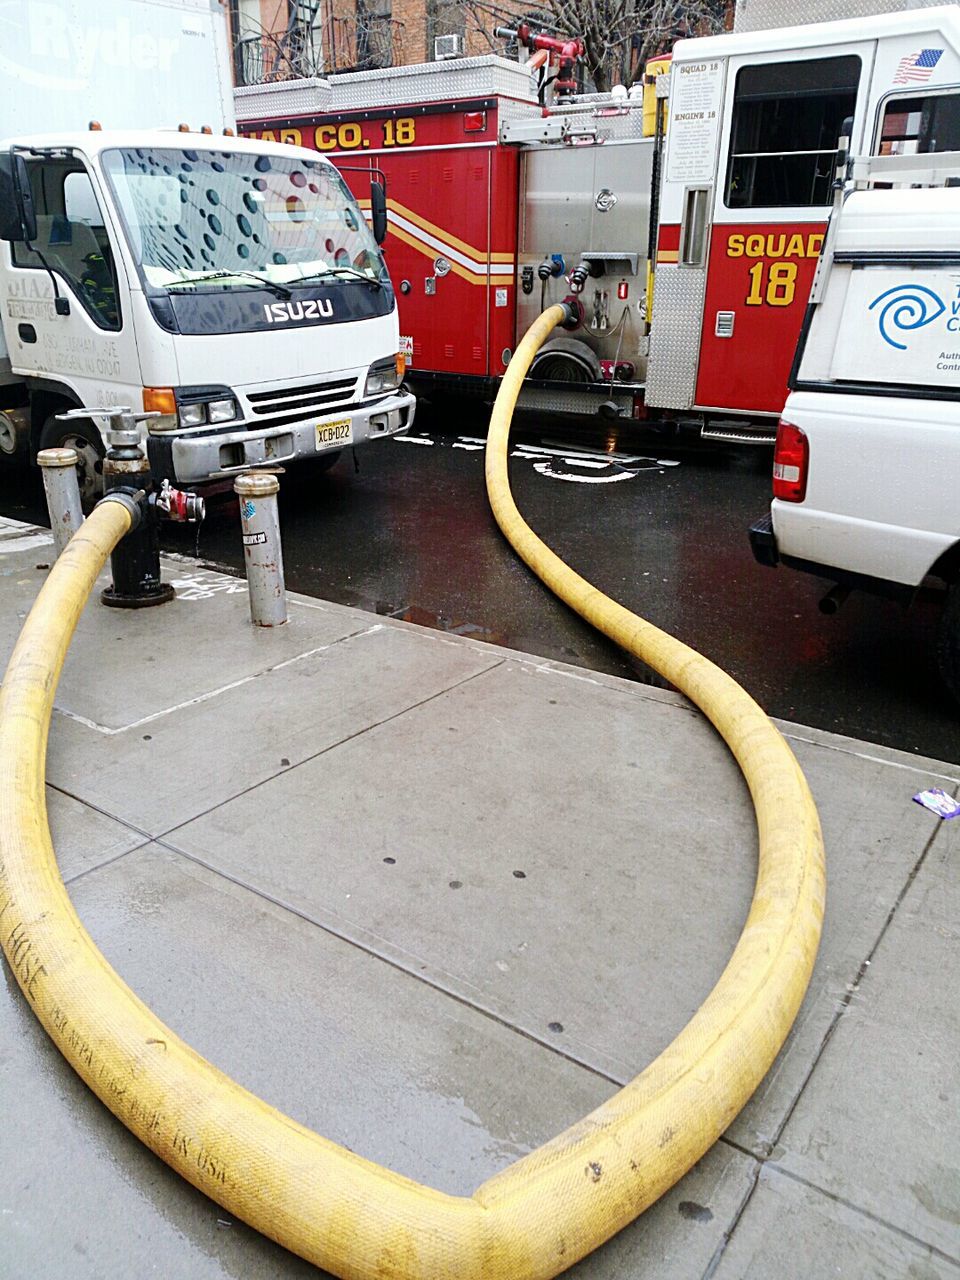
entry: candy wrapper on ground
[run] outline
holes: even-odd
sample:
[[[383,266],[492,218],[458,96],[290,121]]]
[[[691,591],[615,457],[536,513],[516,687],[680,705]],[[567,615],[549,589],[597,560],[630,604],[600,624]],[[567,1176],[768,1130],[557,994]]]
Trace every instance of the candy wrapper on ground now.
[[[954,818],[960,816],[960,802],[955,800],[943,790],[937,787],[922,791],[914,796],[913,800],[944,819]]]

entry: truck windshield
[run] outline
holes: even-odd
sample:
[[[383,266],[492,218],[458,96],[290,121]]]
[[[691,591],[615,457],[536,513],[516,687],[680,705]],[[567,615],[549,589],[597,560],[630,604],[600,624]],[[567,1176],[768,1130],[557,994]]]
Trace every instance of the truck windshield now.
[[[346,287],[380,282],[387,278],[379,248],[350,191],[336,171],[325,162],[256,153],[185,149],[123,148],[104,152],[103,164],[121,211],[130,243],[148,289],[155,292],[223,290],[282,287],[283,296],[300,281]]]

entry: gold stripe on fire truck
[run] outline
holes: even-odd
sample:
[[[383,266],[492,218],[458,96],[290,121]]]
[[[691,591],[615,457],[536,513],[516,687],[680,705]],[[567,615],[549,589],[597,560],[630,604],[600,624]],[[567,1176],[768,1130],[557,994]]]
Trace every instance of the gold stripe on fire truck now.
[[[446,258],[450,263],[450,269],[452,273],[457,275],[472,284],[487,285],[492,283],[507,284],[513,284],[512,275],[500,277],[470,271],[451,258]],[[436,248],[420,241],[400,227],[391,222],[390,227],[391,234],[401,241],[422,254],[430,260],[431,264],[438,258],[438,252]]]
[[[456,261],[451,262],[452,269],[458,274],[477,283],[486,283],[489,274],[507,278],[508,272],[489,273],[487,254],[423,218],[393,199],[387,199],[388,211],[402,218],[414,227],[434,236],[440,243],[441,248],[415,239],[415,231],[400,228],[395,220],[390,221],[391,231],[406,243],[434,260],[443,249],[452,249],[469,258],[478,270],[472,273]],[[489,263],[508,267],[512,270],[515,263],[514,255],[507,253],[490,253]],[[359,206],[367,213],[370,208],[370,200],[359,200]]]

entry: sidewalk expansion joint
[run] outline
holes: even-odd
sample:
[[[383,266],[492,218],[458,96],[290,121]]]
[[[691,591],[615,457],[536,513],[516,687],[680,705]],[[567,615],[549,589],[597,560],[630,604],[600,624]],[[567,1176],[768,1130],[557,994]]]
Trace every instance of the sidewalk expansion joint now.
[[[938,1247],[870,1210],[788,1169],[771,1162],[771,1167],[776,1173],[821,1195],[832,1202],[844,1207],[873,1223],[884,1227],[908,1242],[928,1251],[938,1259],[960,1269],[960,1257],[949,1254]]]
[[[452,1000],[475,1013],[618,1088],[627,1082],[625,1077],[617,1076],[606,1070],[517,1024],[481,1001],[470,997],[433,974],[428,974],[390,954],[385,948],[396,949],[395,945],[382,938],[383,947],[379,948],[353,932],[323,919],[247,880],[228,872],[162,837],[158,837],[153,843],[272,905],[293,915],[330,936]]]
[[[46,780],[45,785],[55,792],[73,800],[85,807],[107,818],[149,841],[155,838],[150,832],[136,824],[119,816],[113,812],[82,796],[62,785]]]
[[[755,1192],[763,1166],[768,1163],[772,1168],[857,1211],[864,1216],[884,1225],[952,1263],[957,1261],[936,1248],[848,1201],[827,1191],[784,1169],[770,1156],[776,1148],[840,1022],[856,995],[873,959],[900,907],[921,869],[940,830],[939,824],[931,833],[888,913],[867,955],[859,966],[855,980],[848,986],[793,1099],[767,1145],[768,1149],[762,1154],[751,1153],[758,1162],[757,1170],[746,1195],[700,1280],[711,1279]]]
[[[198,820],[270,783],[278,777],[292,773],[297,769],[318,759],[329,753],[442,697],[485,675],[503,664],[504,659],[498,659],[488,666],[461,679],[377,721],[371,723],[329,744],[289,766],[284,766],[266,777],[159,833],[153,838],[159,841]],[[379,627],[357,634],[366,635]]]
[[[920,763],[912,764],[902,761],[894,760],[853,749],[853,748],[781,730],[784,738],[789,741],[801,743],[851,756],[869,762],[901,770],[920,774],[927,778],[949,782],[955,786],[960,785],[960,777],[932,772]]]
[[[348,634],[328,643],[292,656],[252,674],[210,690],[170,707],[165,708],[125,725],[114,727],[105,725],[55,704],[54,711],[63,716],[106,736],[115,736],[157,721],[167,716],[206,702],[214,698],[317,655],[329,651],[345,642],[366,637],[383,629],[383,624],[378,623],[368,627]]]
[[[65,886],[72,886],[91,874],[99,872],[116,864],[130,855],[144,850],[154,841],[148,836],[144,841],[128,849],[94,864],[83,868],[71,876],[62,877]]]
[[[889,911],[868,953],[861,962],[854,981],[848,984],[814,1057],[794,1097],[770,1142],[771,1151],[778,1144],[810,1080],[830,1042],[842,1018],[850,1006],[855,995],[859,994],[861,984],[900,907],[921,869],[940,830],[938,825],[930,834]]]

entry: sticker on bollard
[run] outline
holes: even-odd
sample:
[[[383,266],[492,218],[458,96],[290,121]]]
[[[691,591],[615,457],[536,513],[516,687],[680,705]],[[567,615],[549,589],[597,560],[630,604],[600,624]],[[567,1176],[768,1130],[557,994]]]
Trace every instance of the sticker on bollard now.
[[[267,540],[267,536],[265,532],[256,532],[242,535],[243,546],[253,545],[266,544]]]

